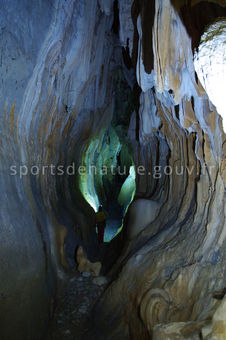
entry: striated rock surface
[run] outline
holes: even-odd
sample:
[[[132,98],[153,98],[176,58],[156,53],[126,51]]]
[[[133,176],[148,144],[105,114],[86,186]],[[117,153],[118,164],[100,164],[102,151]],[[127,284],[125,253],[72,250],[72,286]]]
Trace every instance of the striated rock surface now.
[[[214,292],[224,291],[226,284],[226,228],[225,221],[226,151],[222,120],[195,73],[193,53],[204,31],[204,26],[225,15],[224,1],[172,1],[168,0],[142,1],[85,1],[79,0],[55,1],[3,1],[0,10],[1,25],[0,92],[1,115],[0,164],[1,177],[0,216],[0,339],[45,339],[49,321],[53,313],[58,290],[57,278],[62,278],[78,244],[89,246],[93,241],[94,211],[82,195],[77,171],[84,159],[88,166],[94,162],[96,150],[100,151],[113,126],[121,143],[130,145],[133,161],[137,168],[143,166],[142,174],[136,174],[136,196],[126,215],[122,231],[111,243],[106,258],[110,264],[118,257],[111,271],[112,282],[95,305],[86,339],[144,339],[167,337],[195,339],[201,333],[204,339],[225,339],[225,300]],[[92,195],[101,194],[103,183],[97,189],[90,178],[83,183]],[[63,166],[64,175],[56,174],[57,166]],[[117,152],[110,150],[111,157],[117,163]],[[64,172],[69,165],[73,175]],[[200,13],[201,18],[195,26],[194,22]]]
[[[142,44],[144,25],[142,17],[137,17],[138,40],[137,80],[142,90],[139,109],[139,140],[134,134],[134,120],[131,124],[130,138],[133,145],[134,159],[137,166],[142,164],[146,171],[136,179],[137,188],[135,202],[130,206],[124,234],[127,241],[120,258],[112,272],[118,276],[97,305],[93,315],[95,325],[100,325],[98,315],[102,313],[101,328],[94,334],[98,339],[115,338],[131,339],[149,339],[153,335],[156,339],[175,338],[198,338],[202,328],[212,318],[218,302],[212,297],[214,290],[225,288],[225,238],[226,234],[225,215],[225,182],[223,173],[225,136],[222,129],[222,122],[195,74],[192,49],[192,38],[188,33],[179,13],[170,1],[157,0],[155,4],[155,13],[152,34],[154,60],[153,69],[149,72],[143,57],[146,51]],[[183,333],[184,327],[190,329],[190,335]],[[112,331],[110,336],[107,330],[111,324]]]
[[[198,327],[195,323],[191,322],[189,323],[179,322],[177,323],[171,323],[162,325],[160,324],[155,326],[153,330],[153,339],[156,340],[172,340],[177,340],[190,339],[199,340],[200,338],[200,331],[201,325]]]
[[[111,2],[58,1],[15,1],[2,1],[0,10],[1,26],[1,86],[1,103],[0,180],[1,194],[0,225],[0,256],[1,260],[0,273],[0,335],[0,339],[39,339],[43,337],[55,303],[57,288],[57,274],[62,277],[66,262],[64,253],[70,240],[75,239],[73,247],[77,245],[74,224],[80,228],[82,240],[87,241],[93,226],[94,212],[84,200],[74,177],[66,174],[66,167],[74,162],[75,168],[79,165],[82,151],[88,139],[99,132],[111,120],[112,108],[111,70],[114,66],[112,59],[113,47],[111,30],[113,19]],[[55,176],[57,165],[63,165],[64,176]]]

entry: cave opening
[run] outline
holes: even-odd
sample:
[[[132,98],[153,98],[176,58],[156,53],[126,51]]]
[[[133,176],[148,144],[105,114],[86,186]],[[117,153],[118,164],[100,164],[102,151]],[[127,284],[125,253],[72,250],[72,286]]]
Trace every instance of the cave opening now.
[[[115,129],[111,126],[106,132],[104,131],[98,136],[92,139],[88,144],[83,152],[81,169],[80,173],[79,184],[80,189],[83,196],[90,206],[97,212],[100,205],[103,206],[104,211],[106,212],[107,220],[104,238],[105,243],[111,241],[118,233],[122,228],[123,219],[130,203],[133,200],[136,188],[135,179],[135,168],[133,160],[131,147],[121,141]]]
[[[112,94],[114,103],[113,110],[111,117],[106,125],[94,133],[92,137],[88,139],[84,145],[80,162],[79,187],[83,197],[96,213],[101,204],[107,216],[107,220],[104,237],[105,243],[109,242],[122,231],[124,218],[128,208],[134,198],[136,190],[136,185],[135,164],[133,158],[133,147],[130,140],[129,131],[132,113],[137,110],[137,103],[139,100],[140,89],[136,81],[133,69],[128,69],[123,57],[123,49],[120,49],[116,59],[117,63],[112,72],[112,83],[113,81]]]

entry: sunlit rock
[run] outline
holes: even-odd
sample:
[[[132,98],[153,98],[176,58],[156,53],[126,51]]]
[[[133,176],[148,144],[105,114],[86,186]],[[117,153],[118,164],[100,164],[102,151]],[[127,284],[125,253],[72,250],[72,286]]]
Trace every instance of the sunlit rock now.
[[[217,22],[210,26],[207,30],[203,35],[198,50],[195,55],[194,63],[197,74],[210,99],[217,109],[218,113],[222,116],[223,120],[223,126],[226,133],[226,109],[225,98],[226,76],[226,21],[221,20]]]

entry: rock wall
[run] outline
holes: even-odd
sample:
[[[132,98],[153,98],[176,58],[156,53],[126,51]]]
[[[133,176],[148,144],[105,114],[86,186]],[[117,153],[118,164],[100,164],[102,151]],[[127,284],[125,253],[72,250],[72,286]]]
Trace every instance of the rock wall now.
[[[91,329],[97,339],[149,339],[153,336],[157,339],[185,338],[194,339],[201,334],[205,339],[210,338],[223,339],[225,332],[222,322],[217,334],[211,332],[211,319],[219,303],[214,296],[215,292],[223,290],[226,284],[225,267],[225,241],[226,231],[225,216],[224,135],[222,127],[222,121],[201,85],[194,69],[192,43],[192,37],[181,17],[181,6],[166,0],[156,0],[151,37],[147,38],[145,17],[151,15],[148,3],[135,2],[136,23],[137,37],[134,48],[138,51],[136,62],[137,81],[141,88],[139,112],[139,139],[135,138],[136,116],[132,116],[129,134],[133,145],[135,164],[144,166],[145,170],[143,174],[137,177],[137,186],[136,199],[129,209],[127,222],[124,228],[125,245],[120,258],[111,273],[116,278],[95,308],[93,315],[94,325]],[[150,61],[150,45],[148,51],[144,39],[153,45],[153,67]],[[199,7],[205,10],[206,3]],[[225,10],[221,7],[223,15]],[[119,24],[124,27],[123,22]]]
[[[165,0],[147,1],[84,1],[80,0],[54,1],[3,1],[0,10],[1,26],[0,91],[1,116],[0,169],[1,204],[0,215],[0,335],[1,339],[39,339],[45,336],[48,321],[54,308],[57,289],[57,277],[62,277],[67,264],[64,253],[65,242],[79,231],[81,240],[88,243],[94,218],[94,214],[79,190],[79,178],[65,173],[67,165],[79,167],[83,152],[90,140],[95,140],[111,123],[115,104],[114,75],[120,64],[129,87],[134,88],[134,108],[128,133],[132,145],[134,163],[145,166],[146,172],[136,178],[137,186],[136,199],[128,212],[123,232],[119,237],[124,243],[119,260],[112,270],[114,280],[95,308],[89,336],[96,339],[149,339],[153,331],[162,333],[165,324],[192,321],[198,331],[207,334],[205,322],[214,315],[211,332],[225,324],[215,313],[218,301],[212,296],[225,287],[225,201],[224,197],[225,179],[225,139],[220,118],[195,75],[193,61],[192,47],[197,46],[202,25],[194,33],[190,28],[194,26],[188,18],[189,9],[194,10],[194,19],[201,10],[214,6],[217,17],[225,5],[220,1],[199,2],[205,7],[197,9],[197,1],[192,2],[189,8],[183,2]],[[51,164],[55,168],[60,165],[64,167],[64,175],[52,175]],[[184,328],[176,325],[177,333]]]
[[[66,167],[74,163],[77,168],[87,140],[95,136],[104,126],[108,126],[111,119],[113,107],[112,84],[112,70],[115,64],[113,50],[114,37],[111,32],[113,17],[111,3],[94,1],[18,1],[1,1],[0,17],[1,21],[1,62],[0,66],[1,78],[1,118],[0,169],[1,169],[0,250],[1,265],[0,270],[0,339],[41,339],[46,332],[48,320],[54,307],[57,288],[57,276],[62,277],[66,263],[64,252],[67,235],[71,236],[80,225],[81,239],[87,241],[93,222],[94,213],[82,196],[79,190],[77,177],[66,175]],[[57,165],[64,166],[64,176],[55,176]]]

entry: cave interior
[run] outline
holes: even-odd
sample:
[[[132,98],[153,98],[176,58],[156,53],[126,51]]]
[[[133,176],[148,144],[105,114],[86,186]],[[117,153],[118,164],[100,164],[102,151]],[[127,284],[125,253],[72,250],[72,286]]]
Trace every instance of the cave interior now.
[[[117,339],[168,340],[182,339],[226,340],[226,103],[225,99],[226,77],[226,1],[219,0],[1,0],[0,7],[0,89],[0,130],[0,189],[0,340],[6,340]],[[98,222],[98,215],[101,209],[105,219]],[[103,231],[103,240],[99,240],[101,227]]]

